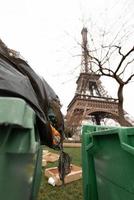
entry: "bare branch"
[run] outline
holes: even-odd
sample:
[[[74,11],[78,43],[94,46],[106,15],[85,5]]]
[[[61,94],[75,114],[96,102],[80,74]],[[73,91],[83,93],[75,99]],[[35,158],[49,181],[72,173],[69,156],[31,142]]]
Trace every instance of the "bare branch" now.
[[[64,31],[65,34],[73,39],[76,43],[77,44],[81,46],[81,43],[77,41],[77,39],[71,35],[66,31]]]
[[[96,48],[93,37],[92,36],[91,32],[89,32],[90,37],[94,47],[96,55],[98,56],[96,57],[99,57],[98,54],[97,48]]]
[[[134,76],[134,74],[132,74],[124,83],[124,84],[128,84],[128,83]]]
[[[118,49],[119,54],[123,57],[124,57],[124,56],[121,51],[121,48],[123,47],[115,45],[113,46]]]
[[[113,39],[109,45],[111,45],[109,46],[113,45],[113,42],[114,44],[119,35],[124,26],[127,24],[127,20],[125,21],[124,22],[120,27],[118,31]],[[110,27],[110,31],[112,28],[113,27]],[[125,36],[125,35],[124,34],[124,36]],[[117,42],[116,41],[116,43],[117,43]]]
[[[105,29],[104,32],[102,36],[103,36],[102,39],[102,47],[104,43],[105,31]],[[104,48],[101,48],[101,52],[100,59],[102,59],[102,49]]]
[[[83,55],[79,54],[78,55],[74,55],[71,57],[81,57]]]
[[[111,50],[113,48],[109,49],[112,51],[108,51],[110,52],[109,53],[108,58],[110,59],[106,59],[103,63],[103,65],[106,64],[107,60],[109,62],[111,57],[117,49],[115,48],[112,50]]]
[[[117,68],[115,72],[116,75],[117,73],[125,60],[134,50],[134,46],[124,55],[123,55]]]
[[[106,64],[105,59],[109,57],[109,53],[111,49],[110,46],[102,46],[104,45],[101,46],[103,50],[103,48],[108,48],[108,51],[107,51],[105,56],[103,57],[102,62],[104,61],[103,65],[105,62]]]
[[[133,62],[134,62],[134,59],[133,59],[130,61],[125,65],[123,71],[122,69],[122,73],[121,71],[119,75],[120,76],[124,73],[127,68],[127,66]]]
[[[91,57],[92,60],[92,62],[95,62],[95,64],[100,68],[96,71],[101,73],[101,75],[109,76],[109,77],[114,77],[114,71],[112,71],[111,69],[108,68],[104,68],[101,62],[98,58],[95,57]],[[94,61],[93,61],[94,60]],[[95,61],[96,61],[96,62]]]
[[[102,67],[100,71],[101,71],[102,75],[113,77],[114,77],[114,73],[111,69]]]
[[[122,55],[123,55],[121,52],[121,47],[116,45],[110,45],[106,46],[102,46],[102,48],[108,48],[108,50],[106,54],[102,60],[103,64],[104,65],[109,59],[110,61],[110,59],[112,55],[117,49],[118,47],[119,51],[119,54]],[[112,51],[112,49],[113,49],[113,50]],[[103,61],[104,61],[104,62],[103,63]]]

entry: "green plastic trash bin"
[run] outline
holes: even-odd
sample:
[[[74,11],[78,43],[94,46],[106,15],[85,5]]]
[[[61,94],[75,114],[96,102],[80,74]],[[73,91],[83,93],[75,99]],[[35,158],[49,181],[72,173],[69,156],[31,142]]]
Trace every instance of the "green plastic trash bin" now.
[[[41,173],[41,152],[42,152],[41,148],[38,134],[38,130],[36,129],[35,114],[29,105],[28,106],[24,100],[18,98],[0,97],[0,200],[36,200],[40,183]]]
[[[82,133],[82,156],[83,178],[84,200],[134,200],[134,128],[117,128],[111,127],[89,126],[84,126]]]

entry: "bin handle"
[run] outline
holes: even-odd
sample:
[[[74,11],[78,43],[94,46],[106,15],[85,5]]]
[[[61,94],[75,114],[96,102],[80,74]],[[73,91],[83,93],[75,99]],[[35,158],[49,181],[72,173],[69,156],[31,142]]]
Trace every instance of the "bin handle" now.
[[[93,137],[89,136],[91,138],[91,142],[90,143],[86,145],[85,150],[88,151],[92,151],[94,146],[96,146],[94,144]]]
[[[125,134],[125,135],[120,132],[119,133],[119,137],[122,148],[128,152],[134,155],[134,147],[127,143],[126,139],[125,141],[126,137],[128,137],[128,134]]]
[[[91,143],[86,146],[86,151],[88,151],[94,146],[93,141]]]

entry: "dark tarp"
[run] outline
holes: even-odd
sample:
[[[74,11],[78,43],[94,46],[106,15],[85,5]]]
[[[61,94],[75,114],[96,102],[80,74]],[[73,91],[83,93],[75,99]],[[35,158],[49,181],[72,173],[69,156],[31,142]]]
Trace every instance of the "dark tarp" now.
[[[3,52],[3,48],[0,48],[0,96],[4,96],[19,97],[23,99],[33,108],[37,115],[37,127],[39,131],[41,142],[41,143],[51,147],[52,145],[52,137],[49,124],[49,119],[48,114],[51,109],[52,111],[57,118],[56,122],[56,126],[55,128],[60,131],[61,135],[62,135],[64,127],[63,119],[62,114],[60,110],[60,104],[58,96],[57,96],[53,90],[46,81],[39,77],[27,63],[27,62],[20,58],[14,57],[16,56],[11,56],[8,51]]]

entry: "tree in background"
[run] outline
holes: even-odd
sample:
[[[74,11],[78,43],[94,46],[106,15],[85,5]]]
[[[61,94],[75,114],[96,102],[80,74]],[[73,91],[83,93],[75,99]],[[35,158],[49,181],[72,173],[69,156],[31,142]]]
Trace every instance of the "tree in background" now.
[[[90,66],[94,66],[90,67],[92,71],[93,72],[97,73],[102,76],[107,76],[105,77],[113,78],[118,84],[117,96],[119,101],[119,106],[120,120],[119,118],[120,124],[127,126],[131,126],[131,122],[126,121],[124,114],[123,104],[124,100],[123,93],[124,86],[131,82],[132,81],[134,77],[134,44],[128,47],[122,45],[121,43],[121,39],[116,44],[116,36],[115,38],[110,44],[106,45],[104,45],[104,43],[105,31],[104,31],[102,43],[101,42],[100,47],[92,49],[89,50],[88,46],[83,46],[82,44],[82,47],[87,54],[88,58],[88,62],[90,62]],[[90,42],[94,43],[94,41],[92,37]],[[129,36],[128,39],[129,41]]]

